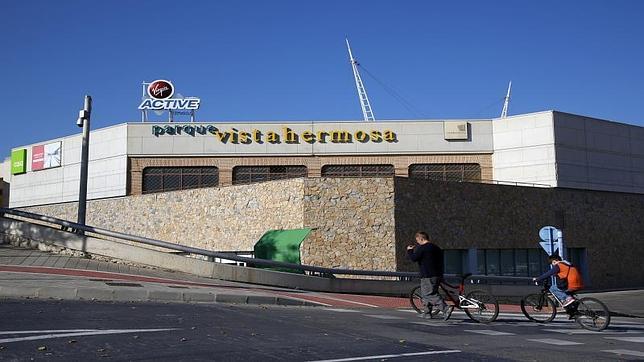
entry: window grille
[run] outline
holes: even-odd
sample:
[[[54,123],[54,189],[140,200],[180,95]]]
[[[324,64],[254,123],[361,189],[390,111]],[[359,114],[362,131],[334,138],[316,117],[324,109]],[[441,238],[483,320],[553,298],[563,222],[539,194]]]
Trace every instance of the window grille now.
[[[143,171],[142,193],[148,193],[169,191],[218,186],[219,178],[217,167],[146,167]]]
[[[322,177],[390,177],[395,175],[395,170],[393,165],[326,165],[322,167],[321,174]]]
[[[233,184],[245,184],[275,180],[306,177],[308,174],[306,166],[237,166],[233,168]]]
[[[481,169],[479,164],[414,164],[409,166],[409,178],[444,181],[481,181]]]

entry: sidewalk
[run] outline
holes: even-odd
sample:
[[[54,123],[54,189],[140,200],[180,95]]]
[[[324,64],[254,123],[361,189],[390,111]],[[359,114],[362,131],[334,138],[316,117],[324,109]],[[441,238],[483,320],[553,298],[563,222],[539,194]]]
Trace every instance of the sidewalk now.
[[[0,245],[0,298],[48,298],[73,300],[123,301],[226,303],[288,305],[311,306],[320,304],[281,293],[279,288],[261,287],[200,277],[178,272],[153,269],[43,252],[36,250],[18,248],[7,245]]]
[[[580,293],[579,295],[583,297],[594,297],[606,304],[611,312],[644,318],[644,290],[629,290],[627,291],[599,292],[600,293]]]

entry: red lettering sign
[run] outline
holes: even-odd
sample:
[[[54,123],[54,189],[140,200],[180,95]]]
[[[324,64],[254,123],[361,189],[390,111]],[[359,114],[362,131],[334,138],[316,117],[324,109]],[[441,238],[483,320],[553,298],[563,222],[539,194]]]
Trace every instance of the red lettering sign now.
[[[31,167],[32,171],[44,169],[44,145],[38,145],[32,147],[32,162]]]

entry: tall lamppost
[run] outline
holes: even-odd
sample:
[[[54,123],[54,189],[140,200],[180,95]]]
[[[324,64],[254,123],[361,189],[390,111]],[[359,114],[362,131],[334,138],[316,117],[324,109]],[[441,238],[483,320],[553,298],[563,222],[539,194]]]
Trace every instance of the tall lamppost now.
[[[90,125],[90,120],[92,104],[92,96],[86,95],[84,99],[84,108],[79,112],[79,116],[76,124],[83,129],[82,134],[81,164],[80,175],[80,179],[79,198],[77,223],[81,225],[85,225],[86,217],[87,190],[88,176],[89,137]]]

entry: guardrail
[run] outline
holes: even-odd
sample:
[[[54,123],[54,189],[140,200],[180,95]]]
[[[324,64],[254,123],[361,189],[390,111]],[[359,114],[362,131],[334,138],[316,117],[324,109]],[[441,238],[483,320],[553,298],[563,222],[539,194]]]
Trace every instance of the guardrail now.
[[[217,252],[191,247],[176,244],[154,239],[142,237],[76,223],[48,216],[17,210],[5,208],[0,208],[0,217],[10,215],[43,222],[60,226],[64,230],[72,232],[89,232],[95,234],[168,249],[176,252],[193,254],[205,256],[212,260],[230,260],[248,265],[275,268],[282,268],[305,271],[317,276],[333,278],[337,275],[343,275],[381,277],[393,277],[402,280],[410,280],[418,278],[418,272],[407,272],[330,268],[298,264],[240,256],[232,252]],[[494,284],[527,285],[532,279],[521,277],[504,277],[480,275],[473,275],[468,278],[468,283],[477,284]],[[459,276],[453,275],[446,275],[447,278],[454,278]]]

